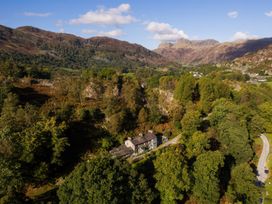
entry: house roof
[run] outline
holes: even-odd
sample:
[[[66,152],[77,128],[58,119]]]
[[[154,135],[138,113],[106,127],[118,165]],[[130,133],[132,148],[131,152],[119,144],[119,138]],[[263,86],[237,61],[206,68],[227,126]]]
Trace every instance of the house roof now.
[[[131,140],[131,142],[135,145],[139,145],[147,142],[152,140],[156,138],[156,135],[153,133],[149,132],[143,136],[136,137]]]
[[[120,146],[115,148],[110,151],[111,154],[117,157],[121,157],[130,156],[132,153],[133,155],[134,150],[133,152],[132,148],[127,147],[123,144],[121,145]]]

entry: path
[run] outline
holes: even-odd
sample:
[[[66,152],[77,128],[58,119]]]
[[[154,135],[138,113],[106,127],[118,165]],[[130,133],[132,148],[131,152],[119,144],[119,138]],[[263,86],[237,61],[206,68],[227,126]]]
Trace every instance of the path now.
[[[260,182],[265,183],[266,180],[268,176],[268,172],[264,172],[267,170],[266,165],[266,161],[269,154],[269,142],[267,138],[264,134],[261,134],[260,138],[262,139],[263,143],[263,147],[262,151],[258,164],[257,168],[258,174],[257,178]]]

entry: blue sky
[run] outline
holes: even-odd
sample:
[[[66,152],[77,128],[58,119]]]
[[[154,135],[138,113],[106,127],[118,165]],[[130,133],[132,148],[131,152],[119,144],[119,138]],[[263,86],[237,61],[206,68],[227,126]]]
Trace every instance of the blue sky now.
[[[1,0],[0,15],[0,24],[14,28],[21,26],[29,25],[56,32],[61,32],[70,33],[87,38],[98,35],[112,37],[131,42],[141,44],[146,47],[152,49],[156,48],[160,42],[165,42],[174,41],[182,37],[190,39],[215,39],[221,41],[230,41],[251,38],[272,37],[272,0],[137,0],[131,1],[111,0],[7,0],[9,1]]]

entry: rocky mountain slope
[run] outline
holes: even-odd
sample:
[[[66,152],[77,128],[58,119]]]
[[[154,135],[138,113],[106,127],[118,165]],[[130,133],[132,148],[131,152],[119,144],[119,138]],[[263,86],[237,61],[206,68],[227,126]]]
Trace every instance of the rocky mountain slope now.
[[[21,63],[30,64],[38,64],[58,67],[60,66],[64,67],[77,68],[97,66],[108,66],[115,67],[115,66],[128,68],[138,66],[159,66],[167,63],[167,60],[158,54],[143,47],[137,44],[132,44],[127,42],[105,37],[95,37],[86,39],[69,34],[51,32],[28,26],[14,29],[3,26],[0,25],[0,59],[4,59],[11,58]]]
[[[162,55],[168,59],[179,63],[186,64],[202,64],[217,63],[234,60],[235,59],[243,56],[248,53],[255,52],[264,48],[272,44],[272,38],[264,38],[260,39],[241,41],[229,42],[221,43],[214,40],[192,41],[184,39],[179,40],[175,43],[163,43],[154,51]]]
[[[246,71],[258,73],[262,72],[267,74],[272,75],[272,45],[269,45],[269,46],[256,52],[250,53],[243,56],[234,60],[232,63],[228,64],[228,65],[232,67],[230,68],[239,69],[243,71]]]

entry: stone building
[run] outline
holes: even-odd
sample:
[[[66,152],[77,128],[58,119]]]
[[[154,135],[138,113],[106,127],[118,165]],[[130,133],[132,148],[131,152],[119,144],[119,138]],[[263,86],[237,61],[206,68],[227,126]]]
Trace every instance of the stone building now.
[[[118,146],[120,147],[115,148],[110,151],[111,154],[117,157],[127,157],[133,155],[140,154],[144,152],[149,151],[157,147],[158,145],[158,141],[157,136],[152,132],[154,131],[149,130],[148,133],[144,134],[145,135],[141,134],[137,137],[133,138],[128,138],[125,142],[125,144]]]

